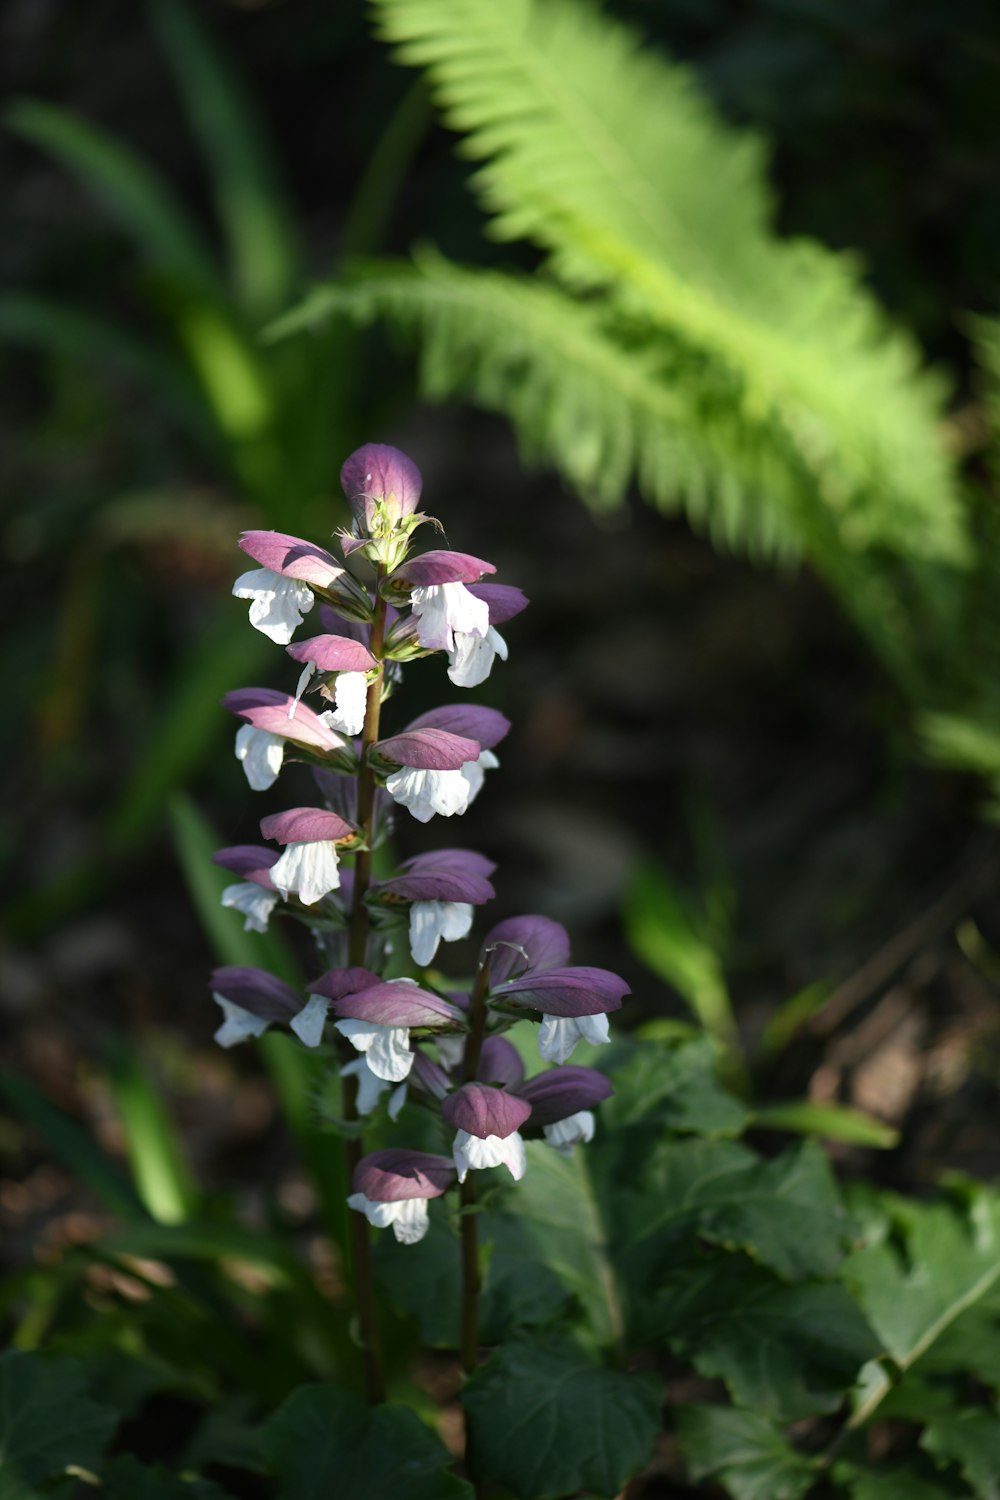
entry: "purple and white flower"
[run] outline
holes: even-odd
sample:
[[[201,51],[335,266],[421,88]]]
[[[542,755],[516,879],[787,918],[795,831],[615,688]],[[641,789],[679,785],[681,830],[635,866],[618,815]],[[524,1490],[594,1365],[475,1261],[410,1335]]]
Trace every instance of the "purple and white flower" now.
[[[396,802],[405,807],[419,822],[426,822],[436,814],[447,816],[464,813],[470,801],[470,785],[463,773],[465,767],[476,762],[480,754],[480,746],[476,741],[439,729],[411,728],[399,735],[377,743],[373,753],[377,762],[398,767],[386,777],[386,789]]]
[[[517,1094],[531,1106],[530,1125],[541,1127],[547,1143],[562,1154],[570,1156],[573,1145],[592,1140],[595,1125],[593,1107],[614,1093],[610,1081],[596,1070],[583,1067],[565,1066],[552,1069],[516,1086]]]
[[[367,700],[368,673],[378,668],[378,662],[364,644],[346,635],[326,634],[295,643],[287,648],[289,656],[303,665],[289,717],[294,717],[300,699],[314,673],[336,674],[334,690],[335,709],[318,715],[319,720],[332,729],[349,736],[360,734],[363,727]]]
[[[356,836],[354,828],[335,813],[315,808],[295,808],[264,818],[260,825],[263,836],[284,845],[284,852],[270,869],[271,881],[285,900],[293,893],[306,906],[313,905],[340,885],[337,844],[353,841]]]
[[[411,980],[381,981],[336,1000],[334,1007],[338,1018],[334,1028],[347,1038],[356,1049],[365,1053],[372,1072],[387,1082],[400,1083],[410,1074],[414,1055],[410,1047],[410,1031],[415,1029],[431,1031],[457,1028],[463,1020],[461,1011],[435,995],[422,989]]]
[[[211,976],[211,988],[214,998],[223,1011],[223,1022],[215,1034],[215,1040],[227,1049],[251,1036],[260,1036],[274,1023],[291,1025],[302,1009],[300,997],[290,986],[266,971],[250,966],[224,966],[214,970]]]
[[[531,916],[511,919],[496,926],[485,939],[482,957],[490,964],[490,1000],[507,1001],[542,1013],[538,1050],[544,1061],[565,1064],[580,1039],[597,1046],[609,1042],[608,1012],[618,1009],[630,989],[620,977],[602,968],[565,966],[569,953],[568,938],[563,927],[543,917]]]
[[[364,1214],[373,1227],[383,1228],[391,1225],[398,1242],[411,1245],[422,1239],[429,1225],[427,1206],[430,1199],[440,1196],[452,1186],[455,1178],[455,1167],[447,1157],[416,1151],[392,1148],[374,1152],[363,1158],[354,1171],[352,1185],[354,1190],[347,1200],[349,1207]]]
[[[279,900],[279,895],[270,877],[271,868],[278,858],[275,852],[259,846],[242,845],[218,850],[213,856],[214,863],[244,878],[239,882],[225,887],[221,897],[221,906],[239,911],[244,917],[244,931],[266,932],[271,914]]]
[[[516,1181],[523,1177],[526,1166],[524,1144],[518,1129],[530,1116],[531,1104],[515,1095],[479,1082],[469,1082],[447,1097],[442,1104],[442,1117],[458,1131],[452,1147],[459,1182],[463,1182],[470,1169],[476,1170],[502,1165],[506,1166]]]
[[[492,862],[471,851],[447,849],[416,856],[404,864],[396,875],[376,888],[376,897],[410,901],[409,935],[412,958],[424,967],[433,961],[440,940],[453,941],[466,937],[471,928],[474,906],[493,899],[495,892],[487,877],[496,868]]]

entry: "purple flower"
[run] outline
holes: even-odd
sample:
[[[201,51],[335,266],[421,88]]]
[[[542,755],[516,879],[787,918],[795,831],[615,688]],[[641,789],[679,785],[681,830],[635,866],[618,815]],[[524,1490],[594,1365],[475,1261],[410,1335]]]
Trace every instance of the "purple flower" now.
[[[241,549],[263,566],[240,575],[231,590],[236,597],[251,599],[250,623],[277,643],[287,645],[303,617],[313,607],[316,592],[321,592],[355,614],[370,618],[371,611],[367,595],[330,553],[310,542],[275,531],[250,531],[243,534],[239,543]]]
[[[386,579],[383,586],[386,596],[397,602],[408,597],[411,590],[445,586],[453,583],[468,584],[478,582],[486,575],[495,573],[496,569],[493,564],[470,555],[448,549],[428,551],[408,559]],[[488,603],[486,612],[488,624]]]
[[[415,512],[420,498],[422,483],[420,471],[409,457],[396,448],[386,444],[368,443],[353,452],[343,464],[340,475],[342,487],[358,524],[368,533],[372,531],[380,510],[392,528]]]
[[[279,895],[269,873],[279,857],[272,851],[260,846],[241,845],[222,849],[213,854],[214,863],[242,877],[240,882],[228,886],[222,891],[221,906],[239,911],[244,917],[244,931],[266,932],[271,914],[278,902]]]
[[[299,807],[266,817],[260,823],[262,835],[285,846],[284,852],[271,868],[271,879],[286,901],[292,893],[306,906],[313,905],[340,885],[337,844],[356,841],[356,830],[336,814],[322,809]]]
[[[286,647],[291,658],[304,664],[296,689],[295,698],[296,706],[316,671],[336,674],[333,696],[335,708],[322,716],[330,728],[352,737],[362,732],[367,705],[368,675],[379,664],[364,644],[340,633],[327,633]],[[330,689],[324,688],[325,695],[330,697]]]
[[[514,618],[524,610],[530,601],[520,588],[509,585],[479,582],[466,585],[469,593],[488,604],[490,626],[503,624]]]
[[[494,898],[495,892],[487,877],[496,867],[483,856],[470,851],[446,849],[416,856],[403,865],[399,873],[375,888],[375,899],[409,901],[409,935],[411,954],[415,963],[425,967],[433,961],[440,940],[454,941],[468,936],[473,918],[473,907]]]
[[[568,1065],[548,1070],[516,1086],[518,1096],[530,1105],[530,1125],[542,1127],[564,1120],[582,1110],[590,1110],[614,1092],[610,1081],[602,1074],[591,1068]]]
[[[458,849],[441,849],[417,855],[404,862],[396,875],[378,885],[376,893],[408,901],[460,901],[479,906],[494,898],[495,891],[488,878],[495,870],[495,864],[482,855],[470,850]]]
[[[497,710],[480,705],[469,704],[446,705],[426,712],[410,722],[407,732],[425,729],[442,730],[477,742],[481,750],[492,750],[505,738],[511,727],[510,720]]]
[[[629,988],[620,977],[604,969],[565,966],[569,953],[565,929],[545,917],[529,916],[503,921],[488,934],[483,946],[481,961],[490,963],[490,1000],[508,1001],[543,1013],[538,1043],[541,1057],[548,1062],[565,1063],[580,1039],[598,1046],[610,1040],[606,1013],[618,1009]]]
[[[246,721],[236,735],[236,756],[242,762],[251,789],[266,790],[272,785],[281,769],[286,740],[313,752],[328,755],[347,749],[347,741],[309,708],[288,695],[272,689],[251,687],[231,691],[223,697],[221,706]]]
[[[561,925],[543,916],[527,915],[506,919],[495,926],[485,937],[480,956],[480,962],[489,962],[491,986],[497,986],[519,974],[565,966],[570,956],[569,936]]]
[[[336,1028],[359,1051],[366,1053],[369,1068],[378,1077],[388,1082],[400,1082],[408,1076],[414,1060],[409,1041],[410,1029],[432,1030],[451,1030],[462,1024],[463,1018],[460,1010],[409,980],[377,981],[369,987],[337,998],[334,1005],[337,1016]]]
[[[460,1182],[464,1181],[468,1170],[506,1165],[516,1181],[523,1176],[526,1164],[524,1146],[518,1131],[531,1113],[531,1104],[517,1096],[479,1082],[465,1083],[442,1104],[442,1117],[458,1131],[453,1144],[453,1154]]]
[[[475,767],[481,752],[477,742],[441,729],[412,727],[399,735],[379,742],[374,748],[375,762],[400,767],[387,776],[385,788],[396,802],[405,807],[418,821],[427,822],[434,814],[449,816],[465,812],[473,792],[465,769]]]
[[[551,1069],[519,1085],[516,1093],[531,1106],[530,1125],[541,1127],[547,1143],[562,1154],[570,1155],[573,1145],[587,1142],[593,1138],[594,1124],[593,1107],[614,1092],[610,1081],[594,1069],[571,1066],[564,1066]]]
[[[483,1042],[478,1069],[478,1079],[484,1083],[518,1089],[524,1078],[524,1066],[517,1050],[505,1037],[494,1035],[486,1038]]]
[[[210,984],[213,996],[222,1009],[224,1021],[215,1034],[215,1040],[226,1049],[250,1036],[260,1036],[273,1023],[291,1024],[302,1008],[300,997],[290,986],[266,971],[251,966],[223,966],[212,971]]]
[[[328,1011],[332,1003],[355,991],[368,988],[380,982],[377,975],[361,966],[328,971],[306,987],[311,998],[299,1016],[293,1029],[307,1045],[317,1045],[322,1037]],[[370,1107],[373,1108],[381,1089],[369,1087],[370,1082],[359,1077],[359,1112],[368,1113],[369,1109],[362,1106],[361,1098],[364,1094],[366,1106],[372,1093]],[[363,1056],[359,1061],[364,1064]]]
[[[351,1208],[364,1214],[375,1227],[383,1228],[391,1224],[396,1238],[401,1244],[417,1243],[426,1233],[429,1222],[427,1210],[428,1201],[445,1193],[454,1182],[456,1169],[447,1157],[403,1149],[385,1149],[368,1154],[356,1167],[352,1182],[353,1192],[347,1200]]]

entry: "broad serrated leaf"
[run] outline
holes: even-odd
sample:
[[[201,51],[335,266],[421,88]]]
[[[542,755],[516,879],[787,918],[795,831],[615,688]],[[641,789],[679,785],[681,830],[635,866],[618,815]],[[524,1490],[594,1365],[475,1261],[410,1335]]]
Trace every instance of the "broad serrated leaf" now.
[[[570,1343],[537,1339],[512,1341],[498,1349],[461,1392],[476,1473],[507,1488],[519,1500],[553,1500],[583,1490],[597,1497],[613,1497],[647,1459],[660,1426],[660,1382],[648,1376],[630,1375],[595,1364]]]
[[[841,1463],[834,1466],[833,1477],[846,1491],[853,1500],[968,1500],[968,1492],[961,1486],[951,1484],[944,1478],[938,1478],[928,1469],[916,1463],[861,1468],[849,1463]]]
[[[654,1288],[659,1277],[688,1260],[698,1237],[728,1249],[742,1250],[784,1278],[792,1280],[833,1275],[852,1239],[852,1226],[844,1212],[830,1168],[820,1148],[808,1141],[767,1162],[737,1143],[693,1140],[658,1144],[635,1180],[616,1193],[614,1220],[616,1260],[622,1280],[634,1295]]]
[[[632,1126],[648,1130],[652,1127],[703,1136],[736,1136],[742,1133],[750,1118],[745,1107],[717,1081],[717,1051],[706,1038],[616,1045],[620,1057],[612,1055],[602,1070],[611,1074],[616,1093],[601,1106],[601,1119],[608,1136]]]
[[[1000,1416],[995,1412],[972,1409],[945,1416],[939,1416],[929,1423],[921,1438],[921,1445],[933,1458],[956,1464],[979,1500],[1000,1500]]]
[[[792,1422],[813,1414],[834,1412],[845,1400],[863,1364],[878,1353],[881,1345],[840,1283],[800,1283],[790,1286],[741,1257],[723,1256],[704,1266],[688,1266],[664,1283],[649,1314],[651,1325],[667,1340],[674,1352],[688,1359],[702,1375],[723,1378],[735,1402],[784,1422]]]
[[[54,1479],[71,1464],[92,1471],[99,1467],[102,1452],[118,1422],[118,1413],[89,1399],[85,1367],[71,1360],[12,1350],[0,1357],[0,1500],[31,1500],[35,1486]]]
[[[612,1345],[622,1333],[621,1292],[609,1251],[612,1227],[608,1221],[608,1205],[597,1179],[599,1157],[588,1148],[576,1149],[568,1159],[541,1142],[529,1142],[526,1147],[527,1169],[524,1179],[505,1196],[512,1224],[505,1240],[508,1254],[516,1241],[519,1253],[544,1265],[575,1298],[591,1333],[599,1344]]]
[[[480,1240],[485,1249],[486,1267],[480,1306],[480,1335],[485,1344],[498,1343],[516,1331],[549,1323],[565,1309],[572,1292],[539,1255],[524,1231],[518,1214],[510,1216],[492,1210],[480,1217]],[[386,1298],[416,1319],[423,1344],[436,1348],[459,1348],[460,1247],[457,1234],[448,1222],[443,1206],[431,1205],[429,1230],[422,1241],[412,1246],[400,1246],[391,1234],[379,1236],[374,1250],[375,1269]]]
[[[776,1425],[761,1414],[729,1407],[690,1405],[676,1411],[676,1423],[682,1451],[692,1477],[697,1480],[709,1477],[717,1479],[735,1500],[800,1500],[818,1477],[815,1463],[794,1450]]]
[[[100,1493],[104,1500],[225,1500],[227,1493],[212,1482],[198,1478],[188,1479],[172,1473],[161,1465],[144,1465],[129,1454],[116,1459],[102,1476],[103,1487]]]
[[[983,1317],[983,1308],[1000,1287],[1000,1195],[983,1188],[975,1189],[967,1213],[952,1203],[923,1204],[886,1196],[881,1211],[869,1212],[865,1227],[867,1243],[848,1258],[842,1274],[898,1367],[904,1372],[923,1359],[933,1360],[936,1348],[950,1334],[953,1341],[964,1314],[973,1333]],[[876,1390],[859,1411],[858,1422],[872,1415],[886,1392]],[[1000,1324],[994,1320],[994,1335]]]
[[[329,1384],[299,1387],[268,1422],[263,1435],[263,1455],[278,1479],[282,1500],[373,1500],[373,1496],[392,1496],[394,1500],[473,1500],[472,1488],[447,1470],[451,1460],[442,1443],[409,1408],[398,1406],[367,1407],[361,1399],[340,1387]]]

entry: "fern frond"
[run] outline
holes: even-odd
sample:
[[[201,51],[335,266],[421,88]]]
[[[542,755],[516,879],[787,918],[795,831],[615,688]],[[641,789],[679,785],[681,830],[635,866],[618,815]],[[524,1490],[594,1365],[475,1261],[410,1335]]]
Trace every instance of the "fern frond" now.
[[[665,342],[628,338],[619,322],[610,323],[598,305],[580,301],[540,279],[462,268],[425,249],[412,262],[372,265],[312,292],[300,306],[271,326],[267,336],[276,339],[336,315],[361,323],[384,322],[410,339],[419,350],[421,392],[432,401],[464,396],[510,419],[526,459],[551,462],[597,508],[617,504],[634,478],[646,498],[666,511],[683,508],[693,526],[709,533],[716,543],[760,556],[795,558],[815,536],[818,520],[803,503],[808,476],[795,472],[795,454],[776,456],[775,445],[735,416],[726,389],[713,389],[703,372]]]
[[[783,467],[791,453],[835,521],[842,544],[854,549],[882,541],[904,554],[961,560],[965,541],[951,464],[936,433],[944,396],[938,380],[921,371],[915,344],[890,326],[847,259],[807,242],[779,241],[768,228],[772,213],[760,143],[719,123],[684,71],[643,48],[631,31],[576,0],[373,0],[381,33],[403,61],[425,69],[448,124],[463,134],[462,151],[483,164],[474,179],[499,239],[528,239],[547,252],[549,271],[571,289],[596,291],[717,367],[716,385],[728,380],[733,413],[750,429],[768,428],[776,439],[771,467]]]

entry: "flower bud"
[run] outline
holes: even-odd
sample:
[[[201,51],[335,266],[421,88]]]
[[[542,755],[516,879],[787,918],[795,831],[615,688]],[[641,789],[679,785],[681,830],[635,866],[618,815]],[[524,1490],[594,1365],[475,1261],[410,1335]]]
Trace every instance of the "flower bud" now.
[[[379,519],[384,518],[393,528],[416,511],[422,489],[422,479],[419,469],[405,454],[391,445],[370,443],[356,450],[343,464],[340,477],[342,486],[360,530],[370,536],[375,535]]]

